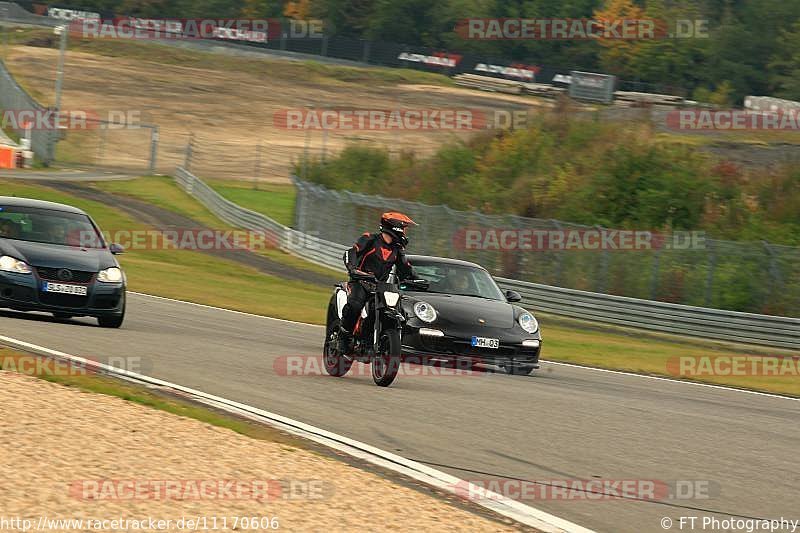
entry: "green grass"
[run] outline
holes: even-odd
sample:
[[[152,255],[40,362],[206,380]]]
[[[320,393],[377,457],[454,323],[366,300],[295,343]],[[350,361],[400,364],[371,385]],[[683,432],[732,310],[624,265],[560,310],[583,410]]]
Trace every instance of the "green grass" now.
[[[133,290],[258,314],[318,324],[323,323],[329,290],[273,278],[236,264],[199,253],[184,251],[133,251],[121,257]],[[577,323],[566,325],[559,320],[544,317],[541,322],[544,336],[543,359],[676,378],[669,371],[668,362],[673,358],[722,355],[742,352],[711,343],[666,337],[660,338],[639,332],[625,332]],[[4,194],[14,194],[73,204],[90,212],[105,229],[141,227],[137,223],[118,213],[111,207],[62,194],[40,186],[0,181]],[[728,377],[699,377],[698,381],[791,395],[800,396],[800,381],[796,378]],[[129,182],[114,182],[108,187],[125,187],[128,192],[135,191],[141,186],[167,204],[176,201],[189,214],[198,208],[176,194],[170,201],[173,186],[163,178],[146,178]]]
[[[178,187],[171,177],[153,176],[126,180],[101,181],[91,184],[96,188],[110,193],[128,195],[157,206],[195,220],[204,225],[219,229],[225,229],[231,227],[225,224],[206,208]]]
[[[277,184],[245,182],[240,180],[225,180],[214,179],[205,181],[218,193],[229,200],[251,210],[265,215],[286,226],[292,226],[294,222],[294,213],[296,194],[295,186],[288,184]]]
[[[120,181],[105,181],[93,183],[93,186],[103,191],[131,196],[190,218],[205,226],[220,230],[237,229],[220,220],[204,206],[177,186],[173,179],[168,177],[144,177],[135,179]],[[286,225],[290,225],[281,219],[280,211],[293,211],[294,199],[294,188],[290,185],[259,185],[260,191],[252,191],[256,199],[249,205],[242,203],[247,207],[271,217]],[[331,276],[335,271],[303,260],[276,249],[262,249],[255,252],[260,255],[289,266]],[[242,182],[217,181],[235,192],[238,204],[241,196],[247,196],[250,191]],[[284,214],[283,218],[289,218],[293,215]],[[274,194],[280,196],[276,201]],[[254,209],[258,205],[261,209]]]
[[[616,331],[603,331],[601,327],[580,330],[580,325],[570,326],[549,323],[544,317],[540,322],[543,334],[543,358],[547,360],[565,362],[588,366],[682,379],[673,373],[669,361],[682,357],[711,357],[749,353],[715,344],[701,341],[662,339],[640,332],[623,333]],[[796,396],[800,396],[800,381],[797,377],[709,376],[689,380]],[[765,349],[759,349],[749,355],[765,355]]]

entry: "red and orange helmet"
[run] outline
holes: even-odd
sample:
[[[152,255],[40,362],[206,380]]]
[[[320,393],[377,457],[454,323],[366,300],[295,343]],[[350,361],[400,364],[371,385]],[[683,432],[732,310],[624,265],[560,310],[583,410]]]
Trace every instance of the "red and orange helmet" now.
[[[380,231],[391,235],[396,242],[400,242],[404,247],[408,242],[405,233],[406,228],[411,225],[417,225],[414,221],[404,214],[397,212],[387,212],[382,214],[380,224]]]

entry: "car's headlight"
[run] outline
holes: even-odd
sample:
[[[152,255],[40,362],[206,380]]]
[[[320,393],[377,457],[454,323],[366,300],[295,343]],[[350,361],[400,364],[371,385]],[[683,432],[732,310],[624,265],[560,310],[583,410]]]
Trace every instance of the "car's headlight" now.
[[[537,321],[529,312],[525,312],[519,315],[518,321],[519,325],[527,332],[532,334],[538,332],[539,326]]]
[[[396,292],[388,291],[383,292],[384,299],[388,307],[395,307],[400,298],[400,294]]]
[[[421,301],[414,304],[414,312],[417,317],[424,322],[430,323],[436,320],[437,314],[433,306],[426,302]]]
[[[110,283],[117,283],[123,281],[123,274],[121,269],[114,267],[99,271],[98,276],[98,281]]]
[[[9,256],[0,256],[0,271],[12,272],[16,273],[29,274],[32,272],[31,268],[25,262]]]

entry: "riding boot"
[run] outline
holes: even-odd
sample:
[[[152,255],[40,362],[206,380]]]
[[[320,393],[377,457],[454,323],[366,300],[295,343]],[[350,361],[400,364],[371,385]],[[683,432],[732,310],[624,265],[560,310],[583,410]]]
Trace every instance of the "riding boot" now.
[[[347,330],[343,326],[339,328],[338,342],[338,346],[339,352],[343,355],[349,355],[352,350],[352,334]]]

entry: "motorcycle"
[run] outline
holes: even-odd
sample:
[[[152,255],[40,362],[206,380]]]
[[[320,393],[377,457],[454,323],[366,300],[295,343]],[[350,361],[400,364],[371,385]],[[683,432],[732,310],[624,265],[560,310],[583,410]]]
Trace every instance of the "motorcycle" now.
[[[337,284],[328,308],[324,349],[324,369],[330,376],[339,377],[346,375],[355,361],[371,365],[372,375],[375,384],[382,387],[387,387],[395,380],[401,363],[401,334],[406,318],[401,305],[402,296],[397,284],[393,282],[379,282],[370,274],[353,274],[352,280],[361,284],[369,295],[353,333],[353,341],[350,353],[340,353],[339,344],[340,325],[344,306],[347,302],[347,291],[345,282]]]

